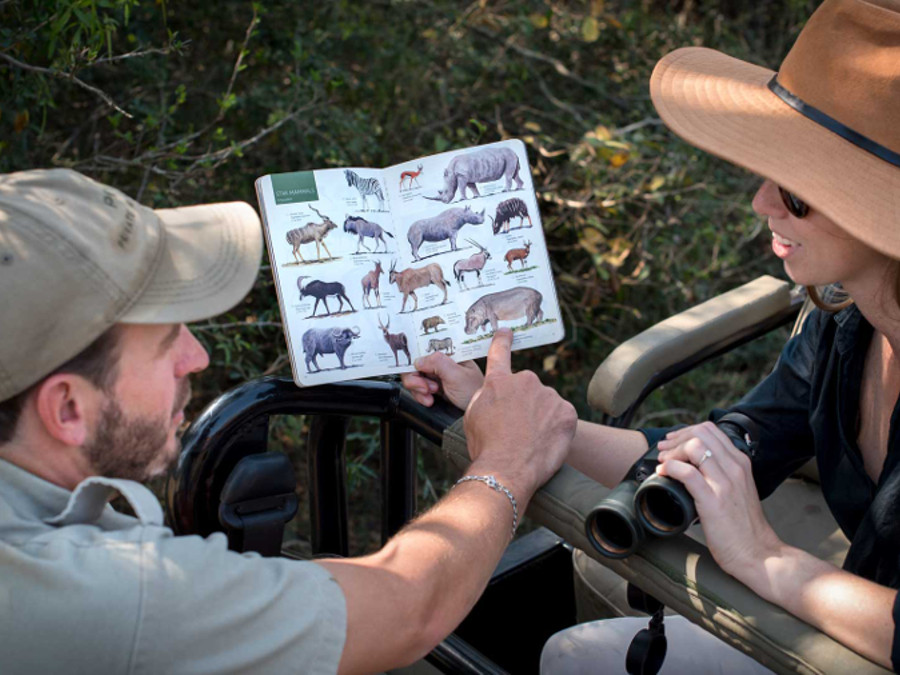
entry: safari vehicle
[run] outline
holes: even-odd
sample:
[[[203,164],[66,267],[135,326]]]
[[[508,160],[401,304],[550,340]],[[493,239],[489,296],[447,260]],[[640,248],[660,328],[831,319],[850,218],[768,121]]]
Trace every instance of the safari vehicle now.
[[[541,527],[511,542],[485,594],[461,626],[422,662],[398,672],[485,673],[538,673],[539,653],[546,639],[559,629],[594,618],[640,614],[631,604],[654,611],[652,597],[779,673],[884,673],[888,672],[760,598],[717,567],[705,546],[698,526],[673,539],[650,539],[632,556],[617,561],[598,554],[585,534],[585,516],[609,491],[565,465],[533,498],[527,515]],[[348,554],[348,516],[344,450],[350,418],[364,416],[379,418],[381,431],[382,540],[394,534],[415,513],[415,435],[436,445],[462,472],[468,461],[459,410],[449,406],[421,407],[395,382],[365,380],[300,390],[288,379],[265,378],[244,384],[216,399],[187,431],[178,468],[166,487],[169,524],[180,534],[225,531],[231,549],[271,555],[296,555],[281,547],[285,525],[297,512],[298,500],[290,459],[266,448],[270,415],[308,415],[310,422],[307,456],[311,554]],[[703,363],[793,320],[797,331],[809,308],[803,292],[785,282],[765,276],[661,322],[617,347],[596,371],[589,388],[589,402],[607,424],[626,427],[649,392]],[[815,470],[807,467],[762,504],[780,537],[839,565],[849,545],[830,515],[817,484]],[[631,672],[650,672],[658,652],[648,650],[644,665]]]

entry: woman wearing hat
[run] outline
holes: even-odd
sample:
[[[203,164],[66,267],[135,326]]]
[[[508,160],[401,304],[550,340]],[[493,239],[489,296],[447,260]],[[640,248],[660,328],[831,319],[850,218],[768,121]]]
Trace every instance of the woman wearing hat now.
[[[793,280],[808,287],[816,299],[815,286],[840,282],[853,302],[814,311],[800,334],[787,344],[772,374],[731,409],[752,417],[762,431],[752,464],[712,423],[728,411],[713,411],[710,422],[677,430],[624,431],[580,421],[567,462],[608,485],[615,485],[649,445],[659,440],[661,472],[683,482],[694,497],[708,545],[719,566],[757,593],[873,661],[897,670],[900,665],[900,609],[896,590],[900,585],[900,392],[900,0],[825,0],[808,22],[777,74],[707,48],[677,49],[657,63],[650,84],[652,99],[664,122],[686,141],[765,177],[752,203],[772,231],[772,248]],[[780,541],[763,515],[759,500],[815,455],[823,491],[832,513],[852,544],[842,570]],[[624,618],[586,624],[555,635],[545,649],[541,665],[545,673],[621,672],[626,649],[636,629]],[[683,619],[666,622],[670,650],[663,672],[767,672],[761,665]],[[417,399],[429,405],[438,379],[447,398],[464,408],[480,378],[475,370],[437,358],[416,364],[422,373],[403,377]]]
[[[753,209],[768,220],[773,250],[792,280],[808,287],[819,309],[809,317],[802,333],[787,344],[773,373],[733,408],[752,417],[762,429],[758,452],[751,463],[712,422],[672,431],[646,430],[648,442],[659,440],[661,472],[684,483],[694,497],[709,549],[720,566],[763,598],[783,608],[871,660],[896,670],[900,664],[899,606],[896,589],[900,586],[900,431],[891,423],[900,408],[900,187],[900,0],[826,0],[810,19],[777,74],[705,48],[678,49],[658,62],[651,79],[651,96],[664,122],[687,141],[766,178],[753,199]],[[842,570],[780,541],[763,515],[760,500],[804,462],[815,455],[825,498],[851,545]],[[680,672],[688,661],[695,672],[767,672],[759,665],[692,626],[675,624],[674,629],[694,636],[679,640],[669,631],[668,672]],[[544,652],[544,671],[550,673],[603,671],[601,651],[623,628],[593,623],[554,637]],[[830,308],[819,301],[814,287],[839,282],[851,300]],[[618,649],[624,654],[633,628]],[[713,422],[726,411],[714,411]]]

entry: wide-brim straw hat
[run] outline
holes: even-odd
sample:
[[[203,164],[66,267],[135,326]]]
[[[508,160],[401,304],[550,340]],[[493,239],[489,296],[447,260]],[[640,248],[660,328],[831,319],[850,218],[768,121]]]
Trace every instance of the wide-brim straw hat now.
[[[651,78],[651,97],[665,125],[692,144],[771,180],[794,193],[859,240],[893,258],[900,258],[900,0],[826,0],[809,20],[777,73],[706,48],[683,48],[670,53],[657,64]]]
[[[262,242],[259,218],[251,206],[241,202],[209,204],[154,210],[139,204],[120,191],[68,169],[31,170],[0,176],[0,401],[18,394],[69,360],[116,323],[164,324],[197,321],[223,313],[237,304],[250,291],[259,270]]]

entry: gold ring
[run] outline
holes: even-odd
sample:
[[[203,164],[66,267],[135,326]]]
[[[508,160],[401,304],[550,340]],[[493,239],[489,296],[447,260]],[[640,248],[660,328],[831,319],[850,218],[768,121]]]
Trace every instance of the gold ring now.
[[[697,466],[698,469],[705,461],[711,457],[713,453],[708,449],[706,449],[702,457],[698,463]]]

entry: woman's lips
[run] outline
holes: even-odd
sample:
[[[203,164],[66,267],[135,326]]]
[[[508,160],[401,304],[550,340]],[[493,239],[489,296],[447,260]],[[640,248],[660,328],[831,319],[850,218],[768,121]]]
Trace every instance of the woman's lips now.
[[[801,245],[773,231],[772,234],[773,235],[772,246],[774,252],[779,258],[784,259],[786,258],[798,248]]]

